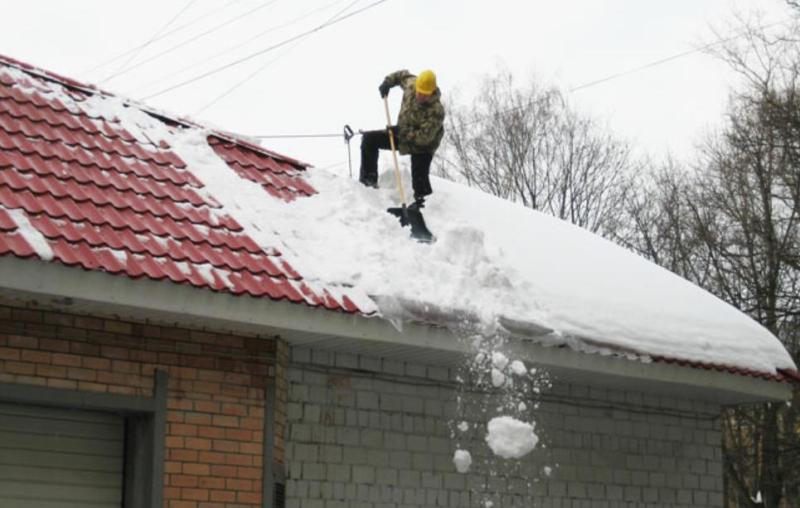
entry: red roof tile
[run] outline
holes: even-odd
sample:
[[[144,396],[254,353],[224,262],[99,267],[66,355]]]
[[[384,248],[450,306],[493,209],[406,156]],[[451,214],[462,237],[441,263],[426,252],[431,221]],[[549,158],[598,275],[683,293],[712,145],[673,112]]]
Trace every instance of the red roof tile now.
[[[351,313],[363,313],[349,297],[323,287],[313,290],[274,246],[259,246],[204,188],[182,160],[163,140],[136,139],[119,121],[86,107],[86,99],[99,92],[90,87],[0,56],[0,254],[21,257],[41,257],[17,223],[21,214],[42,236],[52,251],[52,262],[131,277],[170,281],[221,292],[287,301]],[[221,133],[208,136],[209,145],[239,176],[261,185],[267,195],[290,201],[316,193],[303,176],[307,165]]]

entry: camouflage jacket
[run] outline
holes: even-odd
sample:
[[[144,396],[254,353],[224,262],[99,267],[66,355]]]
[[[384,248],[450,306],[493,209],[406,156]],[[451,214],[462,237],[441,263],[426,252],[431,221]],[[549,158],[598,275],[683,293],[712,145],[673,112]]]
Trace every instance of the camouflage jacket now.
[[[429,101],[425,103],[418,103],[416,99],[416,76],[404,69],[387,75],[384,81],[392,87],[400,85],[403,90],[402,105],[398,117],[398,149],[401,154],[424,153],[434,153],[440,144],[444,131],[444,122],[445,112],[441,100],[440,90],[437,88]]]

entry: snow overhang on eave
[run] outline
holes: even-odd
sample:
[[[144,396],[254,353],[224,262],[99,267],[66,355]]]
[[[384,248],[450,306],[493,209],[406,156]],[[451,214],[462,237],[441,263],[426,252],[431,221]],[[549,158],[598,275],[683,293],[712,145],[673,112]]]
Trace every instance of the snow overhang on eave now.
[[[6,297],[37,302],[44,306],[73,312],[115,316],[164,324],[280,337],[292,345],[319,348],[429,364],[457,366],[471,350],[467,340],[458,338],[445,327],[454,315],[404,304],[414,315],[400,327],[385,319],[336,312],[294,303],[220,293],[165,281],[137,279],[67,266],[59,263],[5,256],[0,258],[0,294]],[[684,396],[689,389],[693,395],[727,404],[771,400],[787,400],[791,395],[791,387],[787,384],[667,364],[632,361],[624,357],[582,353],[566,347],[546,347],[548,329],[532,323],[506,322],[514,337],[507,345],[508,352],[519,358],[545,367],[556,379],[610,388],[643,390]]]

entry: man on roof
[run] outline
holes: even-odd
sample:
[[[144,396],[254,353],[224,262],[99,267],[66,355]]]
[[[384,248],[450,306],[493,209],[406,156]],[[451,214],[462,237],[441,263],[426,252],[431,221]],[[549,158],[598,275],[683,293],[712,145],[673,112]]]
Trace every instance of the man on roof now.
[[[399,154],[411,156],[412,182],[414,193],[414,202],[409,208],[423,208],[425,197],[432,193],[429,176],[430,168],[433,156],[443,137],[445,112],[441,100],[441,94],[436,82],[436,77],[432,70],[424,70],[417,77],[405,69],[387,75],[379,87],[381,97],[388,96],[390,89],[396,86],[401,86],[403,90],[402,106],[398,115],[397,125],[391,127]],[[389,133],[385,130],[364,131],[361,146],[360,182],[366,186],[377,187],[379,149],[390,149]]]

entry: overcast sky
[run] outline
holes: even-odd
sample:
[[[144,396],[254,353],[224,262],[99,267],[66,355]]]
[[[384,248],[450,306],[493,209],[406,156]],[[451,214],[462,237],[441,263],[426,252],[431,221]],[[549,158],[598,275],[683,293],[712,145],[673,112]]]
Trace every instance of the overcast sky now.
[[[337,133],[346,122],[356,129],[380,128],[386,123],[377,87],[387,73],[404,67],[414,72],[430,67],[437,73],[444,96],[457,87],[469,97],[479,79],[504,64],[523,82],[530,74],[569,89],[715,41],[711,26],[724,31],[734,11],[762,10],[766,24],[789,19],[791,12],[782,0],[388,0],[316,33],[174,90],[145,100],[154,106],[246,135]],[[368,6],[377,0],[140,0],[133,2],[96,0],[5,2],[0,40],[0,53],[68,76],[138,100],[313,29],[348,7],[346,14]],[[701,52],[569,94],[576,107],[606,122],[617,135],[650,154],[688,156],[696,139],[720,120],[734,77],[723,65]],[[338,139],[265,140],[266,146],[320,167],[347,160],[344,143]],[[101,68],[97,66],[166,32],[181,29]],[[225,98],[204,109],[211,101],[251,74],[251,78]],[[141,65],[104,82],[124,66]],[[392,94],[394,114],[399,106],[399,91]],[[354,164],[357,168],[358,143],[353,146]]]

